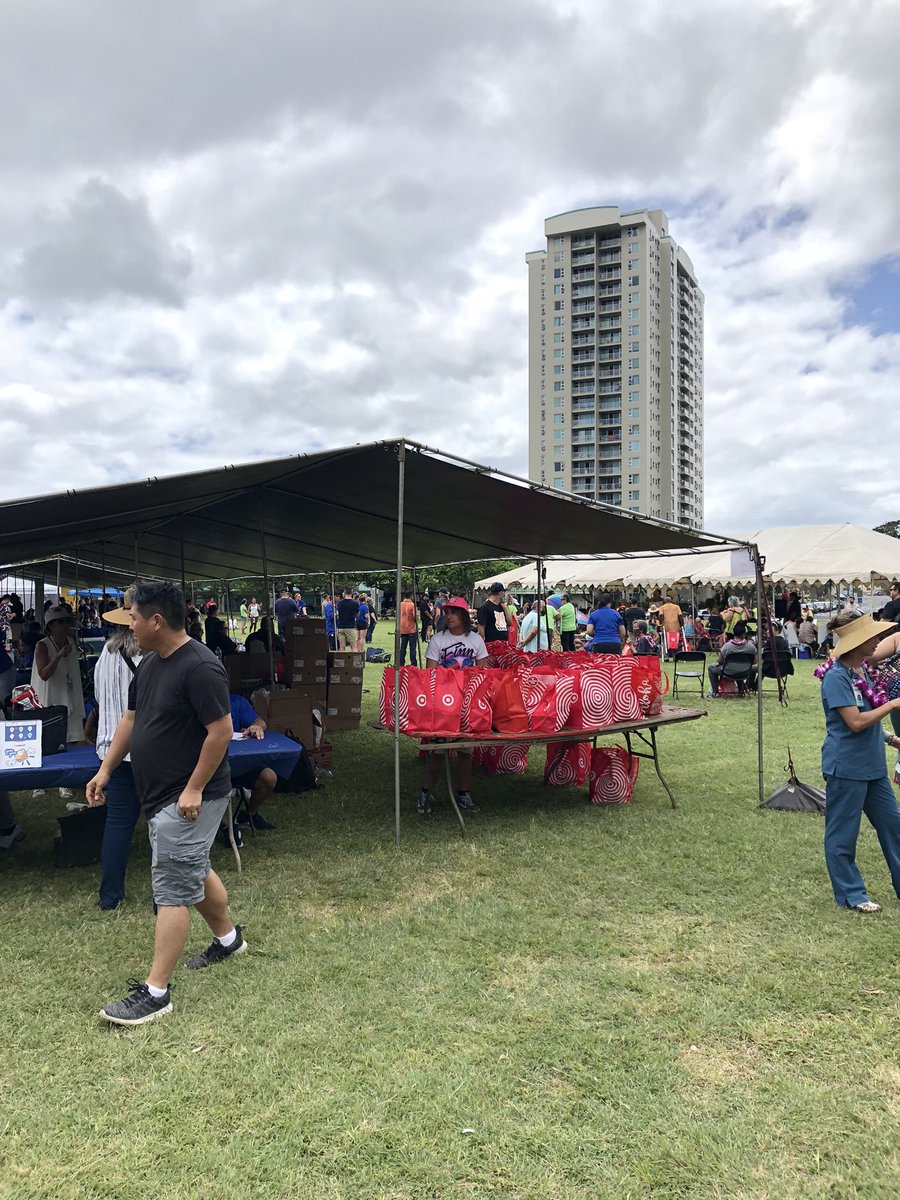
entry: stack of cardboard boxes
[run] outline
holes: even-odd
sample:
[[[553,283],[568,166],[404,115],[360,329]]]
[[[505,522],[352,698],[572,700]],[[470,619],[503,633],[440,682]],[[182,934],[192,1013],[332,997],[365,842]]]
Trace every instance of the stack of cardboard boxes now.
[[[364,653],[345,651],[332,652],[328,653],[328,675],[326,727],[329,731],[355,729],[359,727],[361,716],[363,676],[365,661]]]

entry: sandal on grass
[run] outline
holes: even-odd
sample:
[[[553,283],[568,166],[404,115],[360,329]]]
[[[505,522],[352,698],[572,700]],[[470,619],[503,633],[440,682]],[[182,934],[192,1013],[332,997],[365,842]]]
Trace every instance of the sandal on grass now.
[[[881,906],[871,900],[867,900],[852,907],[855,912],[866,915],[877,913],[881,911]]]

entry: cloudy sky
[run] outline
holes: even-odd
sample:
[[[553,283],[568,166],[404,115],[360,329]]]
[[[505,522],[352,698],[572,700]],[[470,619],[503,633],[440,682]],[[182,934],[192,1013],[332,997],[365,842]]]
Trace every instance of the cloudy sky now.
[[[690,253],[706,296],[706,527],[721,533],[768,524],[850,520],[869,525],[900,516],[897,403],[900,395],[900,4],[887,0],[649,0],[634,6],[597,0],[155,0],[151,5],[117,0],[8,0],[0,49],[0,339],[0,497],[7,498],[401,435],[526,474],[526,251],[542,246],[545,216],[594,204],[666,208],[672,234]]]

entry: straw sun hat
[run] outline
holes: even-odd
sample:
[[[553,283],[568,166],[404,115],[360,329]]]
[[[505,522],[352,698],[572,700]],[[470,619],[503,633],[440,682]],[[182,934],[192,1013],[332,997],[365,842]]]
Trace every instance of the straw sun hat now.
[[[124,595],[122,606],[105,612],[101,614],[101,619],[106,622],[116,625],[123,626],[129,626],[131,623],[131,611],[135,589],[132,587],[127,589]]]
[[[871,615],[865,615],[857,618],[840,627],[833,629],[834,647],[831,652],[831,657],[838,658],[872,639],[872,638],[897,629],[897,622],[875,620]]]

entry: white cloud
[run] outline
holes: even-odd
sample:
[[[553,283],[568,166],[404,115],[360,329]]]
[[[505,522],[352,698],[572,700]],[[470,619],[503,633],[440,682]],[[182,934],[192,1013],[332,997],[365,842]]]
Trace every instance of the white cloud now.
[[[900,335],[854,325],[840,288],[858,284],[873,264],[900,252],[898,156],[900,9],[860,2],[688,0],[677,6],[652,0],[634,9],[595,0],[518,4],[465,0],[446,6],[348,0],[330,6],[222,0],[215,14],[196,0],[110,8],[98,1],[56,4],[13,7],[1,46],[0,315],[5,351],[0,383],[0,431],[28,454],[7,456],[0,488],[5,497],[402,434],[524,473],[526,461],[526,252],[541,245],[545,215],[604,202],[667,207],[673,234],[691,255],[707,299],[707,525],[717,531],[789,521],[859,520],[870,524],[897,515],[890,416],[900,380]]]

